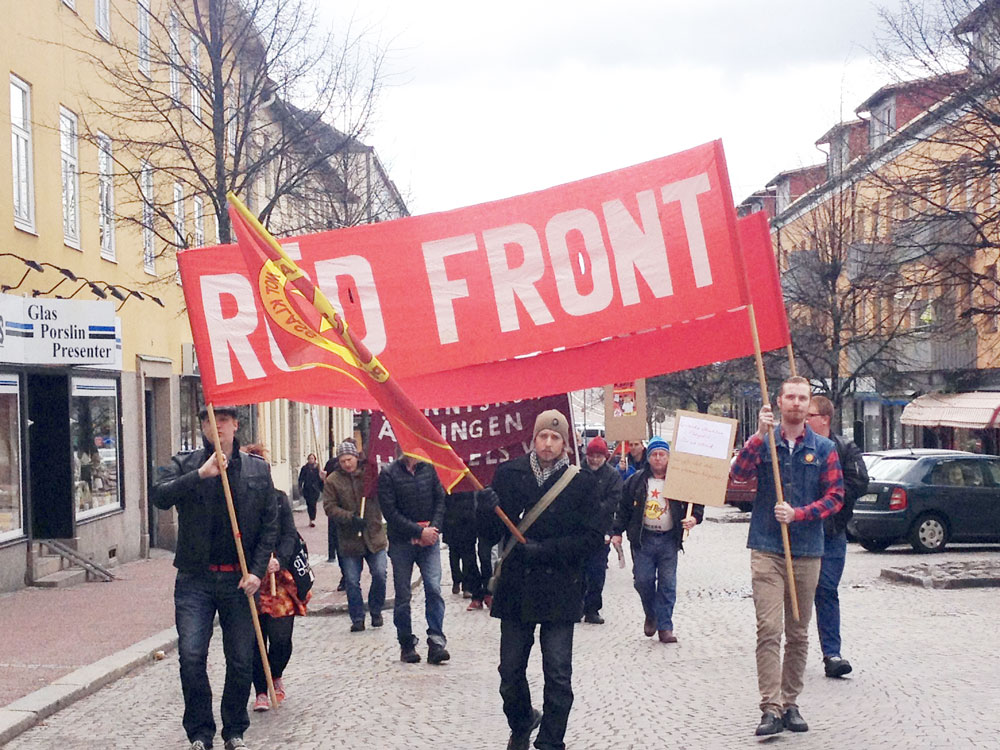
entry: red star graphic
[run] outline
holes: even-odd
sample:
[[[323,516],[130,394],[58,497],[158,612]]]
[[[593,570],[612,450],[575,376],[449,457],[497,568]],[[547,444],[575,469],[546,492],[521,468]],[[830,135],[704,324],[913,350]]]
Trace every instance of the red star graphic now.
[[[653,489],[651,492],[651,496],[655,499],[659,497],[661,492],[657,489]]]

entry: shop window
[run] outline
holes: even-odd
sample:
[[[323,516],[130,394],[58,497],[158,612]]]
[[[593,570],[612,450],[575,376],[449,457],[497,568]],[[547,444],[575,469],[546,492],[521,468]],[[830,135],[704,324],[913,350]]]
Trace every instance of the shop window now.
[[[0,541],[20,537],[23,533],[20,439],[19,382],[16,375],[0,374]]]
[[[119,480],[118,402],[116,381],[92,378],[73,378],[70,409],[71,440],[73,472],[73,492],[77,519],[85,518],[121,507]]]

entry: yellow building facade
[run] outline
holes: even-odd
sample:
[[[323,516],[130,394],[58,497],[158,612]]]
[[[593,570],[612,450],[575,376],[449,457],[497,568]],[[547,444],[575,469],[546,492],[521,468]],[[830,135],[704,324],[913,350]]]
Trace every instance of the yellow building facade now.
[[[152,163],[146,167],[115,146],[124,121],[112,115],[118,93],[93,61],[119,54],[118,48],[156,38],[167,5],[156,0],[0,0],[8,31],[0,52],[10,94],[0,102],[0,120],[10,133],[0,147],[0,307],[0,433],[0,518],[0,592],[45,578],[67,564],[40,540],[55,539],[102,566],[140,558],[154,546],[171,548],[175,541],[174,513],[156,511],[147,500],[155,472],[176,450],[199,447],[200,382],[173,251],[160,240],[164,230],[178,234],[180,244],[194,246],[216,243],[217,229],[207,201],[189,186],[170,179]],[[296,473],[310,451],[324,456],[332,444],[354,433],[352,412],[281,402],[244,408],[243,434],[269,448],[275,485],[293,495]],[[168,73],[153,69],[149,78]]]

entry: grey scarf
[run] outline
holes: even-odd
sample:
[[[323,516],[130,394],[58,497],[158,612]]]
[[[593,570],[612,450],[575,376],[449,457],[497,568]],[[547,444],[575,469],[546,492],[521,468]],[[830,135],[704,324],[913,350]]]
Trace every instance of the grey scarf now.
[[[569,466],[569,458],[565,453],[548,468],[542,468],[539,462],[536,451],[532,449],[529,455],[529,461],[537,483],[539,487],[543,485],[547,479],[562,468]]]

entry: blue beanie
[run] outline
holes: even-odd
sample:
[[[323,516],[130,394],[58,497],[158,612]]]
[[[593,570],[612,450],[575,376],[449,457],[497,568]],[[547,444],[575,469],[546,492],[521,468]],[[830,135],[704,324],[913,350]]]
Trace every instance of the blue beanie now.
[[[670,449],[669,443],[661,437],[655,435],[648,443],[646,447],[646,456],[650,455],[654,450],[661,449],[665,450],[669,453]]]

